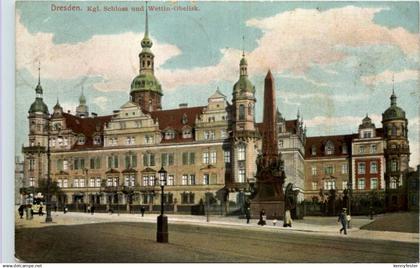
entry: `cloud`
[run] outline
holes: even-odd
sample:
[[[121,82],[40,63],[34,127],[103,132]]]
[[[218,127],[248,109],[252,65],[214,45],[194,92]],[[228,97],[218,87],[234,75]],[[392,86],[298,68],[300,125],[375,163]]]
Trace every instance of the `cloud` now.
[[[324,127],[333,127],[337,128],[343,126],[352,126],[357,132],[357,127],[361,124],[364,117],[352,116],[316,116],[312,118],[305,120],[306,127],[317,127],[315,128]],[[371,114],[373,115],[369,115],[376,127],[381,127],[381,119],[382,119],[381,115],[375,114]]]
[[[394,83],[398,83],[410,80],[419,80],[420,76],[420,74],[418,70],[405,69],[406,70],[399,71],[399,72],[387,70],[381,73],[376,75],[366,76],[362,76],[361,78],[362,82],[369,86],[373,86],[382,83],[388,84],[392,84],[394,79]]]
[[[263,33],[262,37],[257,41],[258,45],[254,50],[247,53],[250,75],[264,75],[269,68],[275,73],[291,72],[317,86],[326,86],[328,84],[305,78],[304,72],[313,65],[325,65],[339,61],[348,56],[347,52],[343,51],[342,47],[354,47],[374,45],[391,45],[399,48],[407,55],[417,55],[419,47],[418,34],[413,34],[402,28],[391,29],[374,23],[374,15],[384,9],[378,8],[364,8],[349,6],[342,8],[330,9],[326,11],[319,11],[315,9],[296,9],[291,11],[283,12],[271,17],[262,19],[253,18],[246,22],[247,26],[260,29]],[[172,89],[183,85],[196,84],[204,85],[212,81],[222,80],[235,81],[238,77],[238,67],[241,51],[233,49],[221,50],[223,56],[217,65],[187,70],[162,70],[161,77],[166,89]]]
[[[93,35],[88,41],[71,44],[55,44],[53,41],[53,34],[49,33],[40,32],[33,34],[21,23],[19,11],[17,12],[16,19],[16,65],[17,69],[27,68],[31,72],[33,76],[37,76],[38,60],[41,61],[42,75],[43,78],[59,80],[62,79],[72,79],[80,77],[89,76],[101,77],[104,80],[100,83],[95,83],[94,87],[100,91],[128,90],[132,80],[138,73],[139,66],[138,55],[141,49],[140,42],[142,38],[143,34],[130,32],[110,35]],[[155,54],[159,55],[155,60],[156,69],[170,58],[180,54],[181,52],[176,46],[168,44],[164,44],[157,41],[152,37],[154,44],[153,49]]]
[[[106,97],[102,96],[94,98],[92,102],[97,105],[97,106],[103,110],[106,110],[108,106],[107,107],[108,103],[108,99]]]

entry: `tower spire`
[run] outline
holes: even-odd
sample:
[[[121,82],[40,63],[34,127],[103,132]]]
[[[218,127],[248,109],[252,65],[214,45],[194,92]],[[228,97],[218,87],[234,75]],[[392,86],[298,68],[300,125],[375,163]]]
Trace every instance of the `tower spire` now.
[[[40,72],[41,66],[40,68],[41,64],[40,66],[40,59],[38,62],[38,85],[40,85]]]
[[[146,1],[146,8],[145,13],[146,11],[145,20],[145,37],[148,36],[149,31],[148,30],[148,5],[147,7],[148,1]]]
[[[244,59],[245,56],[244,47],[245,39],[243,34],[242,39],[242,56]]]
[[[392,86],[392,94],[390,98],[391,102],[391,106],[396,106],[397,103],[396,102],[397,97],[396,97],[394,89],[395,89],[394,79],[394,75],[393,73],[392,81],[393,85]]]

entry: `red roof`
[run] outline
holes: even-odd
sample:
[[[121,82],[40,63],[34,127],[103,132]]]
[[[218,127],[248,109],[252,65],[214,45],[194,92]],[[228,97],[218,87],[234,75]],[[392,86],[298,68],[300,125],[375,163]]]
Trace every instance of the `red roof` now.
[[[112,116],[103,116],[83,118],[78,117],[67,113],[63,113],[66,123],[67,128],[71,129],[74,133],[79,134],[83,134],[85,137],[85,143],[82,145],[78,145],[77,143],[72,147],[75,149],[80,148],[99,147],[103,144],[97,145],[93,145],[93,136],[95,133],[99,133],[103,134],[104,125],[111,120]]]
[[[292,133],[292,134],[296,134],[298,126],[298,120],[294,119],[296,120],[286,120],[286,131]],[[264,122],[260,122],[255,124],[257,129],[261,132],[260,133],[262,132]]]
[[[202,113],[205,106],[200,106],[198,107],[191,107],[168,110],[154,111],[150,113],[150,114],[155,121],[158,120],[160,130],[163,131],[169,129],[175,130],[175,138],[168,140],[162,139],[161,143],[170,143],[181,142],[194,141],[194,138],[182,139],[182,131],[184,127],[189,127],[194,128],[196,118]],[[184,114],[186,119],[183,123]]]
[[[328,156],[329,157],[339,157],[348,156],[351,152],[351,142],[355,135],[356,134],[348,134],[346,135],[325,136],[311,137],[307,137],[305,147],[305,158],[308,159]],[[331,142],[334,146],[334,150],[332,155],[325,155],[325,147],[327,142]],[[343,153],[343,147],[347,146],[347,153]],[[315,149],[316,155],[312,155],[313,150]]]

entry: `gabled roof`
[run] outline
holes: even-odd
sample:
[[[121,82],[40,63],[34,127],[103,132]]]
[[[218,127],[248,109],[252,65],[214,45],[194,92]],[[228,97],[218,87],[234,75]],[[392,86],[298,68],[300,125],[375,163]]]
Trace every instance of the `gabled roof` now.
[[[162,143],[173,143],[178,142],[193,141],[193,138],[183,139],[182,136],[182,130],[185,126],[194,127],[196,118],[202,113],[205,106],[201,106],[197,107],[190,107],[168,110],[154,111],[150,113],[150,114],[155,121],[158,120],[159,124],[159,127],[161,131],[168,129],[173,129],[176,133],[175,138],[168,140],[162,139]],[[183,125],[182,118],[184,117],[184,113],[187,118],[187,122]]]
[[[67,128],[71,129],[74,133],[79,134],[83,134],[85,137],[85,142],[83,145],[79,145],[76,143],[73,147],[74,149],[81,148],[85,148],[98,147],[102,145],[93,145],[93,136],[98,133],[102,133],[105,125],[110,121],[112,117],[111,115],[107,116],[90,117],[86,118],[82,118],[72,115],[68,113],[63,113],[66,123]]]
[[[351,152],[351,142],[353,138],[358,136],[355,134],[347,134],[345,135],[324,136],[312,137],[307,137],[305,147],[305,159],[310,159],[322,157],[343,157],[348,156]],[[334,146],[334,150],[333,154],[329,155],[325,155],[325,145],[330,141]],[[343,148],[345,145],[347,148],[347,153],[343,153]],[[311,155],[314,148],[316,151],[316,156]]]

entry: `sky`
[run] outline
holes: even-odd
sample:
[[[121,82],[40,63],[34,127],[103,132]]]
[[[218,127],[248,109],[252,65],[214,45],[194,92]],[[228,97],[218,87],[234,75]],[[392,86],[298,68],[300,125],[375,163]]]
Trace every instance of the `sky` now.
[[[247,58],[249,78],[256,87],[257,121],[262,121],[264,77],[268,70],[272,71],[276,85],[276,102],[279,110],[287,120],[296,118],[298,109],[306,127],[308,136],[331,135],[355,133],[367,113],[377,127],[381,127],[381,115],[390,105],[390,96],[394,87],[398,105],[407,112],[411,156],[410,166],[414,167],[419,164],[419,101],[420,97],[419,82],[419,10],[417,2],[190,2],[149,2],[149,7],[160,7],[160,11],[149,11],[149,31],[153,44],[152,51],[155,56],[155,75],[162,85],[163,95],[162,104],[164,109],[176,108],[180,103],[196,106],[206,105],[207,99],[218,87],[231,103],[233,85],[239,79],[239,63],[243,50]],[[35,89],[38,79],[38,63],[41,62],[41,83],[44,90],[44,100],[50,109],[59,101],[65,110],[75,111],[82,88],[87,99],[90,111],[103,115],[110,114],[128,101],[131,81],[139,72],[138,58],[145,27],[144,2],[20,2],[16,3],[16,154],[20,154],[22,144],[28,144],[27,135],[28,131],[27,112],[35,97]],[[80,6],[80,11],[54,11],[54,6]],[[188,8],[192,11],[183,11],[176,7]],[[108,11],[113,10],[125,8],[129,11]],[[94,13],[92,7],[100,7]]]

